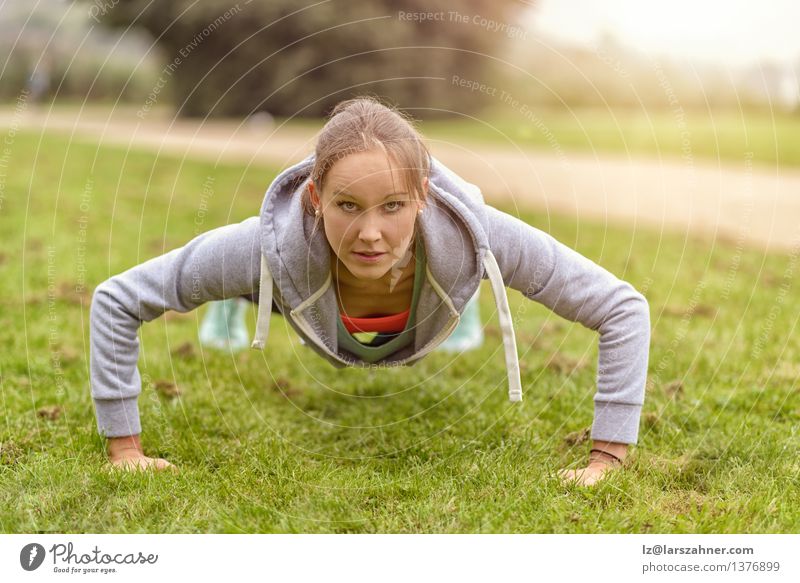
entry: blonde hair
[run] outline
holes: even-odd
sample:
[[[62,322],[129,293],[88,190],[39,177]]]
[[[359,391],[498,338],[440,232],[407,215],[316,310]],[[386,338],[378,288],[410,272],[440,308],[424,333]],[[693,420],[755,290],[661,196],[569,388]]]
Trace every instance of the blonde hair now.
[[[348,155],[377,148],[383,151],[394,163],[400,171],[405,191],[424,204],[426,193],[423,183],[430,171],[430,154],[412,119],[391,106],[385,105],[372,96],[365,95],[339,102],[334,108],[318,137],[315,150],[315,162],[311,172],[311,178],[320,197],[329,170],[338,161]],[[315,210],[310,200],[310,193],[306,188],[303,193],[303,209],[314,216]]]

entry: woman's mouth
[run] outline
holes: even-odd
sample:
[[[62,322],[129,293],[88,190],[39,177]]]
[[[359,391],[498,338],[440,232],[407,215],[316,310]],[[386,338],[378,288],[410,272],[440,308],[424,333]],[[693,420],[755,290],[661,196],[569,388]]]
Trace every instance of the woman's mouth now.
[[[371,253],[367,253],[353,252],[354,255],[360,260],[365,262],[372,263],[379,261],[385,253],[381,252]]]

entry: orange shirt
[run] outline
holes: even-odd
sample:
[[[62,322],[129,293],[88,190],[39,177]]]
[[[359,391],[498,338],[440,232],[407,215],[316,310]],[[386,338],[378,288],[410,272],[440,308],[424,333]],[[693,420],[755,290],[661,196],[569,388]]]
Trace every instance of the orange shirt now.
[[[400,313],[386,316],[374,317],[367,317],[351,318],[344,314],[340,314],[343,323],[346,329],[349,333],[372,332],[395,333],[401,332],[405,329],[410,312],[410,308]]]

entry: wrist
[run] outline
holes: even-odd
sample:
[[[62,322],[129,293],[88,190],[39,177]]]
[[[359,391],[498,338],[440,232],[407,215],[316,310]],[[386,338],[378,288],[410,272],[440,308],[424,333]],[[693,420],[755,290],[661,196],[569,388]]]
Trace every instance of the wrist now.
[[[595,440],[589,454],[590,463],[600,463],[608,465],[622,465],[627,454],[628,444]]]
[[[110,456],[115,457],[125,453],[129,454],[133,451],[143,455],[143,451],[140,440],[139,435],[133,435],[129,436],[108,438],[108,452]]]

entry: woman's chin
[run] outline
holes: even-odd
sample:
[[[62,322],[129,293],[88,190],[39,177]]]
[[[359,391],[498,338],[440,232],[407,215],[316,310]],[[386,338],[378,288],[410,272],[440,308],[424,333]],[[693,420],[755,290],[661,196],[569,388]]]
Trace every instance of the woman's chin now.
[[[351,262],[347,262],[346,266],[352,275],[360,279],[376,280],[382,278],[388,270],[383,262],[372,264]]]
[[[382,278],[386,274],[387,270],[380,266],[373,266],[369,267],[359,266],[349,266],[349,269],[354,276],[359,279],[370,280],[377,280]]]

